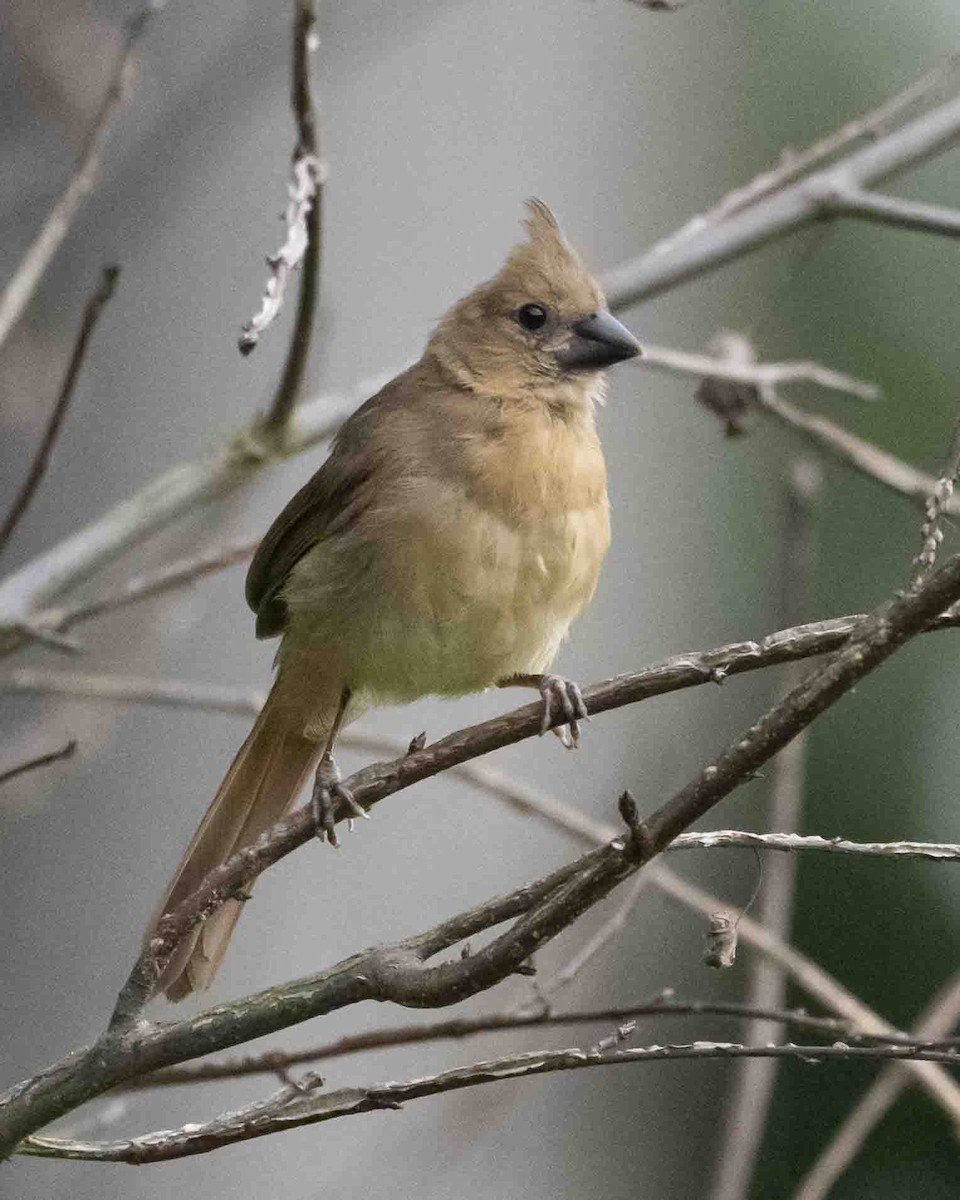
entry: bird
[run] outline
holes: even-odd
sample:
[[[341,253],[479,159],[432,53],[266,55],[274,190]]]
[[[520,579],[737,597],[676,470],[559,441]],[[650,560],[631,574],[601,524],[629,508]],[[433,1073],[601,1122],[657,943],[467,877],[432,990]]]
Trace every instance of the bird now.
[[[542,731],[565,724],[566,744],[576,746],[586,709],[578,686],[549,670],[571,624],[592,598],[611,537],[605,466],[595,423],[595,406],[605,398],[605,368],[641,354],[639,341],[609,312],[602,290],[543,201],[527,201],[525,239],[512,249],[498,273],[458,302],[440,320],[419,359],[367,401],[340,427],[327,460],[278,515],[253,556],[244,587],[259,638],[281,637],[272,690],[191,841],[146,935],[147,946],[160,918],[198,887],[205,875],[282,818],[313,770],[312,798],[318,835],[336,845],[335,813],[366,816],[342,781],[333,752],[341,730],[373,704],[409,702],[429,694],[456,696],[499,686],[536,686],[542,697]],[[226,949],[243,904],[231,898],[180,942],[161,973],[160,986],[171,1001],[209,987]]]

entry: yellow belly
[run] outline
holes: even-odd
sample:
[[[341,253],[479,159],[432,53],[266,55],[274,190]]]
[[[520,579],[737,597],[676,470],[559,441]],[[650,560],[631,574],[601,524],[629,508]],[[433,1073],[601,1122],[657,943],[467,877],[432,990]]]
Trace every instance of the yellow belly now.
[[[546,670],[573,620],[592,597],[609,540],[609,518],[602,456],[592,425],[572,431],[535,413],[527,428],[519,428],[515,438],[465,440],[456,447],[457,461],[395,479],[383,504],[367,510],[352,529],[315,546],[293,569],[284,593],[291,617],[282,653],[333,648],[351,687],[373,700],[406,701],[429,693],[460,694],[485,688],[508,674]]]

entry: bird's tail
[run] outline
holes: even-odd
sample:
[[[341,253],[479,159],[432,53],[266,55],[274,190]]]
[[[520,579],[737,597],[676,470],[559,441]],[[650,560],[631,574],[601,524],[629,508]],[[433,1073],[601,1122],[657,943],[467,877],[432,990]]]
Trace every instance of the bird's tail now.
[[[336,712],[337,699],[333,699],[330,714],[311,705],[311,737],[305,736],[303,709],[281,671],[247,739],[240,748],[190,844],[145,938],[148,943],[161,916],[194,891],[208,872],[226,861],[233,853],[256,840],[260,834],[283,816],[295,799],[304,779],[319,759],[324,743],[316,739],[321,727],[330,725]],[[231,899],[182,940],[162,973],[161,986],[169,999],[178,1000],[209,986],[225,953],[242,908],[241,900]]]

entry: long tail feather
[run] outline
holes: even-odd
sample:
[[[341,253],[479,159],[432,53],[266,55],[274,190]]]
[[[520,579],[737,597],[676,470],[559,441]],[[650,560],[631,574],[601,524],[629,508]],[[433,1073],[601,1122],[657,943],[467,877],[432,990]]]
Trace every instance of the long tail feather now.
[[[238,752],[190,844],[146,936],[148,941],[160,917],[194,891],[206,875],[238,850],[249,844],[284,815],[295,799],[305,779],[318,760],[324,743],[305,735],[302,705],[288,702],[289,688],[284,687],[280,674],[248,738]],[[239,900],[230,900],[181,942],[162,974],[161,985],[169,999],[178,1000],[209,986],[224,955],[243,906]],[[313,718],[312,726],[332,722],[337,703],[335,691],[327,722]],[[312,714],[318,713],[313,696]]]

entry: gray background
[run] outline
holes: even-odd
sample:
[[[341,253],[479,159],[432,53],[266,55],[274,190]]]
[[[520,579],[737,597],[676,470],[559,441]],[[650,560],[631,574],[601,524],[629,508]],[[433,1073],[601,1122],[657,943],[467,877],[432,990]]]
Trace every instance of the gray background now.
[[[448,305],[495,269],[518,235],[523,198],[542,196],[596,268],[619,263],[775,159],[879,101],[957,41],[960,16],[949,0],[906,8],[857,0],[808,6],[785,0],[700,1],[675,14],[650,14],[620,0],[410,0],[406,3],[325,4],[315,73],[329,182],[325,191],[323,296],[309,391],[335,390],[405,365]],[[210,447],[267,403],[284,353],[289,312],[247,361],[234,345],[263,288],[263,256],[277,246],[292,136],[288,104],[288,5],[215,2],[170,5],[144,41],[135,93],[117,121],[101,182],[0,361],[0,506],[12,498],[50,405],[83,301],[105,260],[123,264],[118,294],[101,325],[51,473],[3,565],[24,561],[171,465]],[[5,765],[73,733],[82,745],[76,761],[6,786],[0,796],[0,938],[3,1083],[11,1082],[98,1033],[158,894],[246,728],[240,719],[175,711],[0,696]],[[498,1085],[142,1171],[20,1160],[3,1168],[0,1189],[17,1197],[271,1196],[690,1197],[705,1194],[729,1065],[667,1063]],[[595,680],[681,650],[764,633],[779,625],[784,482],[799,448],[773,427],[731,443],[691,401],[690,384],[623,367],[600,420],[610,468],[615,538],[597,597],[559,660],[568,676]],[[888,399],[874,409],[816,394],[810,402],[918,463],[937,465],[952,418],[958,369],[955,248],[913,235],[847,227],[803,235],[626,315],[640,339],[698,349],[724,325],[750,331],[769,357],[811,357],[883,382]],[[311,970],[372,942],[401,936],[560,863],[574,851],[559,835],[454,782],[440,779],[385,802],[339,853],[308,846],[262,880],[211,998],[226,998]],[[954,637],[946,634],[910,650],[821,723],[813,738],[808,830],[865,837],[959,838]],[[7,0],[0,19],[0,269],[11,271],[69,170],[127,5]],[[908,1022],[957,961],[960,889],[946,868],[832,861],[802,863],[798,942],[893,1020]],[[773,673],[616,712],[592,723],[577,756],[550,739],[500,753],[495,764],[605,818],[625,784],[646,810],[662,800],[776,693]],[[237,568],[192,589],[77,630],[88,650],[80,669],[266,687],[273,647],[255,642]],[[919,535],[916,513],[876,487],[828,466],[812,617],[865,608],[901,581]],[[701,922],[650,894],[626,934],[566,996],[567,1004],[635,1001],[669,984],[689,996],[736,994],[744,968],[720,980],[700,964]],[[784,1195],[872,1073],[866,1066],[790,1067],[779,1086],[755,1195]],[[956,1158],[945,1119],[914,1093],[896,1108],[837,1196],[955,1196]],[[323,458],[319,447],[147,545],[89,587],[236,533],[258,532]],[[249,1082],[96,1104],[62,1123],[65,1129],[110,1135],[201,1119],[264,1090]],[[409,1076],[509,1049],[590,1041],[592,1033],[563,1031],[391,1052],[328,1064],[329,1085]],[[497,694],[370,714],[364,727],[406,738],[425,727],[432,738],[524,698]],[[755,884],[752,854],[685,857],[683,871],[741,902]],[[405,1018],[402,1012],[366,1006],[270,1041],[294,1045]],[[950,158],[926,167],[904,185],[909,194],[956,202],[958,169]],[[718,826],[762,824],[763,782],[732,796],[710,818]],[[729,1023],[645,1026],[644,1040],[735,1034]],[[604,917],[598,910],[542,955],[543,970],[562,961]],[[473,1004],[484,1010],[524,997],[518,979]],[[49,652],[32,651],[18,662],[62,666]]]

